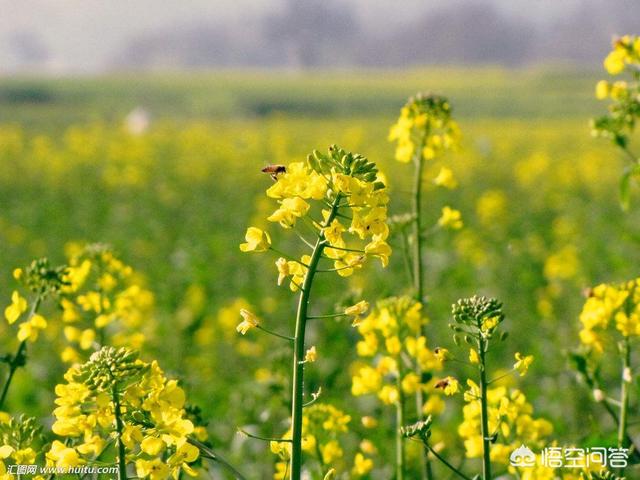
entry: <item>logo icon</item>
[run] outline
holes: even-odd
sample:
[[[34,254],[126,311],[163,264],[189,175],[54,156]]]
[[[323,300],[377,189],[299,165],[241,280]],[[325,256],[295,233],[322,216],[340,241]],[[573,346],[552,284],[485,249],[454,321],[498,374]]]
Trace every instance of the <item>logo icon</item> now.
[[[512,452],[510,456],[510,465],[518,467],[532,467],[536,464],[536,459],[535,455],[532,450],[523,444]]]

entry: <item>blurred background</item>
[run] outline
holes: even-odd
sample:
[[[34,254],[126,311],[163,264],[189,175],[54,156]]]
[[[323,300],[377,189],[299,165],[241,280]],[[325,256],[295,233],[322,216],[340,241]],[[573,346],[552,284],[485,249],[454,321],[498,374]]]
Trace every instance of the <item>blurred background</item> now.
[[[428,167],[432,179],[442,164],[451,167],[460,183],[456,191],[439,190],[428,180],[425,195],[427,223],[435,223],[444,204],[461,210],[465,226],[458,232],[440,232],[427,239],[427,283],[429,291],[430,343],[455,350],[446,327],[454,300],[481,292],[504,300],[510,341],[495,354],[496,368],[512,365],[515,350],[537,356],[531,374],[518,382],[539,414],[553,421],[560,444],[599,445],[614,428],[587,400],[590,394],[567,368],[567,352],[577,344],[583,288],[600,282],[625,280],[637,274],[640,235],[638,209],[623,214],[616,194],[623,161],[605,141],[590,137],[589,118],[607,110],[593,95],[613,35],[638,32],[640,9],[637,0],[497,0],[469,1],[401,0],[390,2],[359,0],[136,0],[0,0],[0,293],[7,303],[14,285],[10,271],[42,255],[62,264],[70,243],[109,242],[155,296],[154,322],[143,357],[159,356],[163,367],[183,380],[190,398],[202,408],[215,448],[265,479],[272,472],[265,445],[235,435],[238,425],[270,437],[287,431],[288,349],[273,339],[251,334],[241,338],[235,331],[240,307],[250,307],[279,331],[291,329],[295,304],[290,291],[276,286],[275,257],[241,255],[238,248],[248,224],[277,230],[264,219],[276,207],[263,194],[272,181],[259,170],[269,163],[286,164],[333,143],[374,159],[390,179],[392,213],[403,213],[409,205],[412,168],[396,163],[387,132],[408,97],[421,90],[449,96],[464,136],[461,150]],[[354,416],[354,430],[362,413],[374,414],[384,422],[375,432],[367,432],[381,449],[379,465],[393,455],[388,443],[393,418],[366,399],[351,397],[349,371],[358,335],[344,323],[329,321],[311,326],[308,341],[317,345],[320,360],[309,374],[309,390],[322,386],[325,398]],[[388,270],[371,267],[345,281],[318,283],[317,313],[332,311],[335,304],[403,292],[408,286],[396,240],[396,253]],[[50,361],[57,344],[41,340],[26,373],[20,371],[10,409],[38,415],[49,425],[53,393],[40,387],[57,384],[65,367]],[[1,353],[15,351],[15,336],[2,321]],[[442,433],[454,459],[463,451],[452,427]],[[451,427],[459,420],[459,405],[448,404],[443,422]],[[284,235],[273,235],[286,251],[299,252],[300,246]],[[51,305],[47,314],[53,318],[60,313]]]
[[[640,20],[637,3],[632,0],[539,0],[532,2],[521,0],[403,0],[395,2],[373,2],[365,0],[243,0],[135,1],[26,0],[21,2],[2,0],[0,4],[3,13],[0,19],[0,71],[4,74],[31,72],[54,74],[97,73],[121,70],[184,70],[223,67],[308,68],[401,67],[436,64],[485,64],[515,66],[556,63],[593,66],[602,57],[613,34],[633,29]]]

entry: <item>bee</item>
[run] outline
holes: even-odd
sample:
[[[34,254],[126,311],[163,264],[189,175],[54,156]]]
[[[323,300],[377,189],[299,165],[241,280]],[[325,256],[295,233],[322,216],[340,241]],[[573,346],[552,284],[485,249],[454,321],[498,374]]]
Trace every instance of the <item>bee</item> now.
[[[278,181],[278,175],[286,173],[286,167],[283,165],[269,164],[261,170],[261,172],[269,174],[274,181]]]

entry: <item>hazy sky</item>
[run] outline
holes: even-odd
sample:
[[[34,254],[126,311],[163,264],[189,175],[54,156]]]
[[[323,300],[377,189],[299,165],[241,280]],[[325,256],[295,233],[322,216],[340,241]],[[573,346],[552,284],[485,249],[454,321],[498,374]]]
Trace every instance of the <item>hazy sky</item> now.
[[[183,25],[197,21],[240,25],[242,19],[256,17],[266,12],[277,11],[282,5],[282,0],[0,0],[0,73],[13,71],[17,67],[16,43],[26,43],[36,50],[43,46],[49,57],[47,68],[51,72],[82,71],[100,71],[121,48],[135,35],[170,29],[171,25]],[[401,24],[430,9],[449,5],[458,0],[335,0],[353,7],[357,15],[368,28],[390,23]],[[579,4],[581,0],[477,0],[476,3],[497,5],[506,14],[526,17],[536,23],[545,23],[565,14]]]

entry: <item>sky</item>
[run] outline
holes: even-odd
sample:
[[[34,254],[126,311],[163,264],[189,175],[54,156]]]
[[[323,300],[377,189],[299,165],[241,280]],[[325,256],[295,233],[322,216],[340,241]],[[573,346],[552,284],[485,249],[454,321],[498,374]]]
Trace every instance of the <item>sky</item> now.
[[[283,0],[0,0],[0,75],[30,69],[51,73],[66,73],[99,72],[108,69],[115,54],[125,48],[130,40],[141,35],[170,31],[175,26],[187,25],[193,22],[223,24],[230,28],[240,28],[247,20],[276,12],[283,8]],[[366,29],[372,31],[392,24],[399,26],[429,11],[454,3],[458,0],[334,0],[351,8]],[[549,24],[568,14],[579,5],[581,0],[475,0],[476,4],[495,5],[505,15],[523,18],[537,25]],[[26,49],[37,58],[45,51],[47,59],[25,64],[15,52]]]

